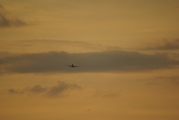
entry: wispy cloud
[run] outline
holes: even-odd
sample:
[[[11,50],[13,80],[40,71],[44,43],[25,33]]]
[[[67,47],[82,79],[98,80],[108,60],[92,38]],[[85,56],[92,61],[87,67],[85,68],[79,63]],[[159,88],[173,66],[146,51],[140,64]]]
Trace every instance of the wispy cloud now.
[[[36,85],[30,88],[27,88],[28,91],[32,93],[41,93],[46,91],[48,89],[44,87],[44,88],[40,86],[42,85]]]
[[[13,19],[8,18],[0,13],[0,28],[7,27],[20,27],[28,25],[27,23],[20,19],[14,18],[15,19],[11,18]]]
[[[153,78],[147,81],[146,85],[168,85],[177,86],[178,88],[179,82],[179,76],[159,76],[154,78]]]
[[[120,50],[121,48],[116,46],[112,46],[99,44],[91,43],[90,42],[78,41],[61,40],[45,39],[33,39],[29,40],[18,40],[12,41],[9,43],[6,42],[8,41],[2,41],[0,45],[1,49],[1,51],[12,51],[15,53],[22,53],[25,49],[26,51],[27,52],[32,53],[36,52],[36,53],[40,52],[55,51],[64,51],[72,53],[73,52],[89,52],[109,50]]]
[[[3,7],[0,3],[0,9],[3,9]]]
[[[70,84],[63,82],[59,81],[56,86],[52,86],[48,92],[47,93],[48,96],[51,97],[58,97],[69,91],[76,90],[77,88],[77,90],[81,89],[81,87],[75,84]]]
[[[8,92],[10,94],[17,94],[21,95],[24,94],[30,94],[43,95],[47,97],[53,98],[56,97],[60,97],[68,95],[71,91],[76,90],[78,90],[83,89],[81,87],[75,84],[66,83],[61,81],[58,81],[56,85],[49,87],[43,87],[40,85],[36,85],[32,87],[27,87],[23,89],[9,89]]]
[[[13,94],[23,94],[24,92],[24,90],[13,89],[9,89],[8,92],[8,93]]]
[[[100,97],[105,98],[114,98],[119,96],[119,93],[110,91],[106,91],[102,90],[104,91],[100,90],[98,90],[90,97],[96,98]]]
[[[7,15],[3,14],[5,13],[1,11],[5,11],[4,7],[0,4],[0,28],[16,27],[20,27],[30,25],[28,23],[18,18],[7,17]]]
[[[145,48],[143,49],[148,50],[179,50],[179,39],[177,39],[172,41],[168,40],[163,40],[162,43],[158,44],[155,44]]]
[[[6,73],[43,73],[50,72],[48,73],[63,72],[116,72],[127,72],[146,71],[151,70],[164,69],[176,67],[179,65],[179,61],[171,59],[165,54],[151,54],[149,55],[136,52],[120,51],[103,51],[105,52],[101,52],[79,53],[73,53],[59,52],[37,53],[26,54],[16,55],[8,57],[0,58],[0,62],[1,74]],[[81,67],[74,69],[69,68],[68,65],[72,63]]]
[[[27,87],[23,89],[10,89],[7,91],[11,94],[22,94],[29,93],[38,94],[43,93],[47,91],[47,88],[43,87],[40,85],[36,85],[32,87]]]

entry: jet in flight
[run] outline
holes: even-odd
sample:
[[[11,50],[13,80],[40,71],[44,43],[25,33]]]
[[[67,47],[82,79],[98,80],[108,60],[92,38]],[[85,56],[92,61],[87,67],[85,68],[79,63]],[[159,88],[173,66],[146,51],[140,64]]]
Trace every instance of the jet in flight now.
[[[67,66],[74,68],[79,66],[75,66],[72,64],[73,65],[69,65]]]

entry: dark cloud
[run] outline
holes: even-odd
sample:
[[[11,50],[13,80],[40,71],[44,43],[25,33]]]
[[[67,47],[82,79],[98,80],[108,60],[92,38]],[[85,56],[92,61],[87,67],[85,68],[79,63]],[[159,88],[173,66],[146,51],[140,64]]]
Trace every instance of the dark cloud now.
[[[171,41],[167,40],[162,40],[164,41],[160,44],[156,44],[145,48],[145,50],[179,50],[179,39]]]
[[[23,89],[10,89],[9,88],[8,93],[13,94],[20,94],[18,95],[27,94],[39,94],[49,97],[59,97],[67,95],[72,91],[74,90],[78,90],[82,89],[81,87],[75,84],[66,83],[64,82],[58,81],[56,85],[49,87],[51,88],[45,87],[40,86],[42,85],[36,85],[32,87],[28,87]]]
[[[175,67],[179,66],[179,61],[171,59],[165,54],[151,54],[149,55],[136,52],[116,51],[104,51],[106,52],[102,52],[80,53],[73,53],[59,52],[55,52],[27,54],[16,55],[8,57],[0,58],[0,62],[1,74],[6,73],[44,73],[49,72],[53,73],[58,72],[121,72],[142,71],[164,69]],[[79,67],[73,69],[67,66],[72,63],[79,66]]]
[[[3,6],[0,4],[0,28],[13,27],[20,27],[24,26],[29,25],[29,24],[22,20],[18,18],[14,18],[8,17],[4,14],[4,10],[5,11]]]

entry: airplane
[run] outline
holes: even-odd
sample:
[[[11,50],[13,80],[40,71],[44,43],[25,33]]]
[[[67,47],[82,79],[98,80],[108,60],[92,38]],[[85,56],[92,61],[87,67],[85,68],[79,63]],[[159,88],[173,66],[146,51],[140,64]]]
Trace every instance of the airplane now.
[[[72,64],[73,65],[69,65],[67,66],[74,68],[79,66],[75,66]]]

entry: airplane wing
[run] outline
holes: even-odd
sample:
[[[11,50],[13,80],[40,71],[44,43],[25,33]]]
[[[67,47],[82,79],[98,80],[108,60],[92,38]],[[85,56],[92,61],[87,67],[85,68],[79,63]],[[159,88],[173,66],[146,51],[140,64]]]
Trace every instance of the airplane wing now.
[[[73,67],[78,67],[80,66],[68,65],[70,67],[75,68]]]

